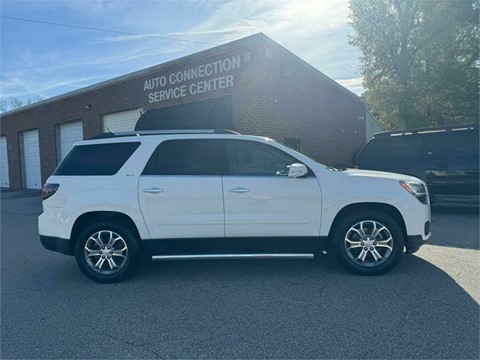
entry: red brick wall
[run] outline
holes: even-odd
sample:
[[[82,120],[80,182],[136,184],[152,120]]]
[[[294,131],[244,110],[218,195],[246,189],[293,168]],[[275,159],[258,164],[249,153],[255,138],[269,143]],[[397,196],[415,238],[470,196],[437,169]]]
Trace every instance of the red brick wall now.
[[[138,108],[149,109],[175,105],[227,95],[232,95],[233,119],[234,129],[242,133],[269,136],[281,141],[286,137],[297,137],[302,139],[302,148],[308,154],[321,161],[331,164],[351,164],[353,155],[360,147],[365,136],[365,122],[358,120],[358,116],[366,114],[364,104],[350,97],[317,76],[313,76],[311,71],[283,51],[268,38],[260,36],[257,41],[236,47],[221,47],[224,51],[208,50],[193,60],[183,62],[133,78],[121,81],[81,94],[5,116],[1,120],[1,134],[7,137],[10,180],[10,188],[21,189],[21,170],[19,132],[39,128],[39,139],[42,182],[46,181],[57,165],[57,157],[55,125],[74,120],[83,120],[84,138],[89,138],[101,132],[101,121],[102,115]],[[151,104],[147,101],[149,90],[144,91],[144,82],[148,79],[236,55],[241,56],[241,67],[225,74],[234,75],[233,87]],[[245,62],[246,52],[250,53],[250,62]],[[271,49],[271,57],[266,57],[266,48]],[[199,79],[183,83],[188,86]],[[87,103],[92,105],[90,109],[86,109]]]
[[[329,165],[346,166],[352,166],[354,157],[365,141],[365,117],[366,109],[364,103],[357,97],[334,85],[315,70],[305,66],[301,61],[283,49],[275,47],[271,49],[271,58],[266,60],[269,66],[265,66],[266,72],[262,82],[263,88],[263,117],[270,120],[265,124],[268,135],[282,142],[287,137],[301,139],[302,152],[322,163]]]

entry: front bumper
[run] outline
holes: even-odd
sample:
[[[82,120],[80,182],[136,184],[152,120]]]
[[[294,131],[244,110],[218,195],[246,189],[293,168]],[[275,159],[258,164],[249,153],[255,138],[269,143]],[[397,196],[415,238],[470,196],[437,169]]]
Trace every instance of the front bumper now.
[[[411,235],[407,236],[406,243],[405,242],[406,252],[408,254],[410,254],[414,253],[419,250],[420,247],[431,237],[430,226],[430,221],[426,221],[424,225],[424,231],[422,235]]]
[[[64,239],[56,237],[46,236],[40,235],[40,240],[43,246],[47,249],[52,251],[59,252],[66,255],[74,255],[74,249],[73,249],[71,241],[68,239]]]
[[[404,251],[408,254],[410,254],[414,253],[419,250],[422,245],[427,241],[423,239],[422,235],[415,235],[413,236],[408,236],[406,242],[405,247],[406,245],[406,251]]]

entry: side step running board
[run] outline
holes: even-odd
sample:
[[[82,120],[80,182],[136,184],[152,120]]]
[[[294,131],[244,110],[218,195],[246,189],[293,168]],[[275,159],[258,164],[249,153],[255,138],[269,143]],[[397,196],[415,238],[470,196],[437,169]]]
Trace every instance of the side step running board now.
[[[313,259],[315,254],[307,253],[293,253],[271,254],[266,254],[260,253],[258,254],[212,254],[190,255],[155,255],[151,257],[153,261],[185,260],[201,260],[224,259]]]

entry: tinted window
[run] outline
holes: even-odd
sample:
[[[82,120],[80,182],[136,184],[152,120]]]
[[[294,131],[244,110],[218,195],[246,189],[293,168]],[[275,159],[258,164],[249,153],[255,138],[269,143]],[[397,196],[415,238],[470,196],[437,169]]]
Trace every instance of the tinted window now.
[[[478,172],[479,166],[479,131],[460,131],[456,132],[452,131],[447,133],[439,134],[436,138],[436,143],[438,146],[438,155],[433,163],[433,167],[439,167],[459,170],[460,171],[474,171]],[[477,192],[478,190],[478,182],[477,184]]]
[[[265,144],[249,141],[238,141],[232,140],[227,142],[227,148],[229,160],[230,174],[240,176],[288,176],[288,165],[299,162],[295,158],[284,152],[274,147]]]
[[[297,138],[284,138],[284,145],[296,151],[297,151],[301,152],[302,148],[301,147],[301,139]]]
[[[422,139],[418,136],[403,135],[398,137],[394,137],[374,138],[366,144],[359,156],[359,161],[379,160],[390,159],[405,159],[412,158],[421,154],[422,144]]]
[[[152,155],[144,170],[143,175],[222,175],[226,167],[225,148],[222,140],[206,140],[200,139],[198,140],[169,140],[161,143]]]
[[[119,171],[124,164],[138,147],[141,144],[138,142],[126,142],[121,143],[75,146],[68,154],[65,158],[59,165],[55,171],[54,175],[78,175],[82,176],[91,175],[113,175]]]
[[[459,132],[454,132],[442,134],[438,137],[439,151],[439,155],[446,158],[451,157],[472,157],[479,158],[479,131],[457,131]]]

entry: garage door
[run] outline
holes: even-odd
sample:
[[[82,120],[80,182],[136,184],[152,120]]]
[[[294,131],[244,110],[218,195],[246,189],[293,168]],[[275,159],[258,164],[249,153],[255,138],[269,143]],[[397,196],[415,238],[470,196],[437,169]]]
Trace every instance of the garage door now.
[[[23,147],[22,151],[23,165],[24,175],[25,173],[24,186],[28,189],[40,189],[42,184],[41,183],[40,157],[39,150],[39,145],[38,130],[30,130],[22,133],[22,139]]]
[[[136,123],[139,118],[141,114],[141,109],[135,109],[127,111],[104,115],[102,118],[103,132],[116,132],[133,131],[135,127]]]
[[[83,127],[81,121],[78,121],[60,125],[57,127],[58,151],[58,161],[64,158],[68,151],[72,148],[74,143],[83,140]]]
[[[6,136],[1,136],[0,139],[0,187],[4,187],[8,188],[9,186],[9,175],[8,166],[7,145]]]

